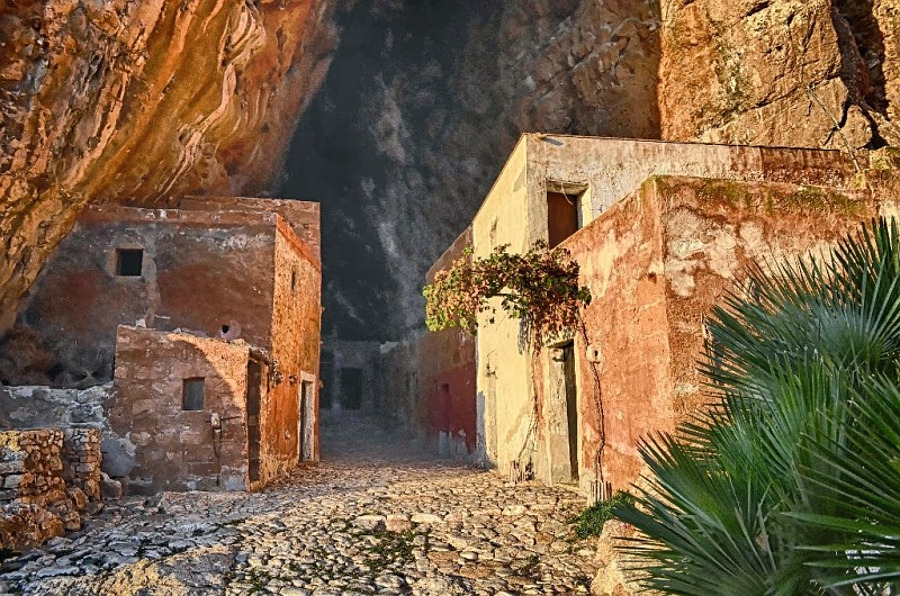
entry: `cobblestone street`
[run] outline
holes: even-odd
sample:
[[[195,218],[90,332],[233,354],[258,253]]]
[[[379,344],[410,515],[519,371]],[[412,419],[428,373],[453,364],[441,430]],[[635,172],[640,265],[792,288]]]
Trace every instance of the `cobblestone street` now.
[[[584,503],[573,491],[530,484],[509,485],[499,475],[429,458],[364,417],[322,424],[324,461],[318,466],[299,470],[288,482],[260,493],[167,493],[152,500],[128,498],[89,520],[83,531],[51,541],[45,548],[5,561],[0,583],[8,592],[41,595],[202,595],[279,594],[285,596],[359,594],[413,594],[432,596],[460,594],[585,594],[595,570],[593,541],[576,541],[564,520]]]

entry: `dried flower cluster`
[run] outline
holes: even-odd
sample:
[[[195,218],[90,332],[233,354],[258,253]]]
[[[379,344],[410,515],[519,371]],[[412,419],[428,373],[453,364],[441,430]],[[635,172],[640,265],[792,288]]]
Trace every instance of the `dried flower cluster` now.
[[[425,286],[423,293],[426,299],[426,324],[432,332],[459,326],[471,334],[475,332],[479,313],[489,312],[488,322],[494,323],[498,303],[492,298],[500,298],[499,307],[512,316],[525,322],[529,336],[539,348],[547,338],[574,330],[577,324],[579,307],[590,302],[591,296],[588,288],[578,285],[579,267],[567,250],[560,248],[550,250],[545,242],[539,241],[525,254],[509,254],[507,245],[498,246],[488,257],[475,259],[470,248],[449,268],[438,273],[432,284]]]

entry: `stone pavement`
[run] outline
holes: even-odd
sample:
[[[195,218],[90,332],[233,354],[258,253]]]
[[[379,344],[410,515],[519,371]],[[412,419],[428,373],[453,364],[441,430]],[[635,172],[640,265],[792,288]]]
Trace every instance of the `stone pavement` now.
[[[361,594],[409,594],[425,596],[586,593],[595,570],[593,542],[574,539],[564,520],[584,502],[569,490],[531,484],[508,485],[499,475],[429,458],[364,417],[323,425],[325,459],[320,465],[301,469],[283,484],[258,493],[166,493],[151,500],[128,498],[91,519],[81,532],[53,540],[43,548],[4,562],[0,588],[10,592],[46,596],[114,595],[118,596],[279,594],[283,596]]]

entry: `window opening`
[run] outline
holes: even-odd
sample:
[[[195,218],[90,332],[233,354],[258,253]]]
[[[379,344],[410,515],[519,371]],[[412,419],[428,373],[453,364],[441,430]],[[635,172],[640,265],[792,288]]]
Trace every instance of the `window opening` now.
[[[565,193],[549,191],[547,195],[548,211],[548,244],[551,249],[555,247],[579,229],[579,196]]]
[[[204,409],[205,378],[189,378],[183,380],[183,400],[182,409],[186,411],[195,411]]]
[[[137,277],[142,275],[143,249],[117,249],[116,272],[118,276],[131,277]]]

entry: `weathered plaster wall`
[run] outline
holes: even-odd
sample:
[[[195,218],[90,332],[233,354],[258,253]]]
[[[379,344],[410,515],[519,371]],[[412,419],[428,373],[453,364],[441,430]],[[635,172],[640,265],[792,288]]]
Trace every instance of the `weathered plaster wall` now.
[[[263,483],[285,474],[294,468],[298,460],[299,437],[298,430],[301,382],[312,378],[315,412],[318,412],[321,302],[321,274],[318,259],[313,258],[286,223],[280,221],[275,239],[273,304],[271,310],[271,358],[278,362],[278,369],[282,377],[281,382],[271,386],[267,398],[263,403],[261,429],[263,441],[261,474]],[[318,460],[318,418],[315,419],[313,460]]]
[[[564,136],[524,135],[472,223],[475,256],[485,257],[496,245],[509,244],[512,251],[525,251],[538,239],[547,239],[548,225],[547,191],[561,184],[581,188],[592,209],[585,210],[586,218],[597,217],[637,188],[651,175],[693,175],[719,179],[781,182],[789,181],[834,185],[839,188],[859,185],[852,160],[839,152],[815,150],[788,150]],[[488,314],[479,317],[477,388],[484,401],[483,430],[480,429],[479,446],[484,445],[484,457],[505,472],[513,461],[523,467],[539,460],[543,446],[538,444],[539,429],[544,422],[540,407],[534,403],[535,386],[540,387],[546,382],[545,367],[532,364],[528,348],[519,342],[519,322],[500,312],[494,324],[487,324]],[[595,459],[589,447],[581,467],[591,470]],[[587,369],[579,366],[579,379],[584,383]],[[624,444],[635,436],[625,432],[620,440]],[[644,267],[640,262],[625,261],[627,266]],[[633,291],[650,291],[634,286]],[[582,478],[582,487],[590,480]]]
[[[246,423],[247,373],[249,350],[247,346],[180,333],[164,333],[153,330],[121,326],[118,330],[116,346],[116,391],[109,403],[110,424],[114,432],[134,444],[136,465],[130,472],[125,482],[126,490],[132,494],[153,493],[162,490],[238,490],[248,488],[248,460]],[[183,379],[204,377],[205,392],[203,410],[187,411],[182,410]],[[216,433],[211,423],[214,412],[221,419],[221,433]]]
[[[828,250],[833,241],[879,213],[897,212],[896,196],[877,181],[870,190],[853,191],[778,183],[745,182],[656,176],[567,241],[582,266],[580,282],[589,286],[594,299],[585,312],[589,349],[576,336],[577,354],[582,371],[594,350],[599,350],[599,395],[604,408],[606,444],[603,450],[604,479],[620,490],[638,481],[643,471],[636,440],[652,431],[672,429],[709,402],[696,366],[704,353],[706,314],[744,277],[747,267],[755,261],[774,263]],[[600,569],[591,590],[600,596],[638,593],[627,585],[628,565],[623,555],[613,548],[630,529],[612,521],[599,540],[597,562]],[[597,452],[600,427],[590,405],[598,397],[598,387],[581,379],[581,402],[590,406],[583,409],[582,452],[586,457]],[[652,302],[634,301],[628,294],[641,297],[652,287]],[[628,253],[638,256],[638,263],[627,261]],[[643,245],[633,242],[643,235]]]
[[[533,383],[530,372],[528,347],[519,345],[519,321],[509,317],[500,310],[493,325],[488,323],[489,313],[481,313],[478,318],[477,351],[477,387],[484,400],[484,437],[477,440],[478,447],[486,450],[478,455],[503,471],[534,438],[533,419]],[[479,258],[486,257],[497,245],[508,244],[511,251],[526,251],[535,240],[542,238],[541,224],[546,235],[546,224],[536,219],[527,201],[529,168],[527,139],[523,137],[511,155],[472,223],[474,257]],[[499,306],[499,299],[495,299],[494,306]]]
[[[616,488],[623,488],[636,477],[640,467],[636,447],[639,438],[652,432],[673,430],[671,361],[672,355],[668,339],[667,305],[662,260],[663,254],[662,229],[656,203],[650,200],[628,198],[613,206],[592,223],[561,244],[581,266],[579,282],[590,289],[593,301],[584,311],[585,336],[577,332],[574,336],[578,403],[580,487],[585,494],[589,494],[590,482],[600,479],[600,444],[604,441],[603,480],[616,482]],[[551,388],[541,385],[539,403]],[[543,457],[548,447],[543,439],[538,457]],[[601,427],[601,408],[606,424]],[[546,360],[549,352],[545,350],[541,358]]]
[[[74,223],[78,211],[84,204],[128,199],[144,206],[158,206],[183,193],[260,194],[272,190],[297,119],[325,76],[335,38],[332,16],[334,0],[299,0],[292,2],[221,2],[210,0],[165,0],[105,2],[44,0],[29,2],[4,2],[0,10],[0,156],[0,235],[6,242],[0,261],[0,329],[12,324],[16,304],[56,245]]]
[[[427,333],[415,343],[416,356],[412,361],[416,375],[415,387],[417,404],[413,425],[425,430],[425,435],[431,447],[436,448],[439,453],[468,457],[476,452],[478,416],[479,407],[483,411],[483,396],[476,395],[476,373],[475,337],[457,328],[434,333]],[[426,275],[425,283],[431,283],[437,272],[449,267],[462,256],[465,249],[473,247],[472,228],[468,227],[434,264]]]
[[[72,234],[61,243],[20,309],[17,329],[0,349],[11,372],[3,381],[13,384],[52,384],[64,386],[97,384],[111,379],[116,328],[120,324],[132,325],[143,318],[148,326],[170,331],[179,328],[214,337],[227,324],[251,344],[270,349],[273,274],[276,214],[263,215],[236,211],[209,212],[170,210],[143,210],[109,206],[87,208]],[[141,247],[144,251],[142,276],[124,278],[115,274],[116,249]]]
[[[702,381],[696,366],[703,344],[703,316],[743,274],[747,266],[756,261],[775,263],[809,253],[816,254],[828,249],[833,241],[875,216],[896,201],[895,197],[883,197],[879,202],[867,191],[840,191],[824,188],[774,184],[748,185],[730,182],[671,178],[663,178],[648,183],[646,192],[655,194],[654,200],[661,212],[665,249],[664,264],[668,303],[669,339],[672,350],[673,406],[676,420],[680,421],[703,404]]]

